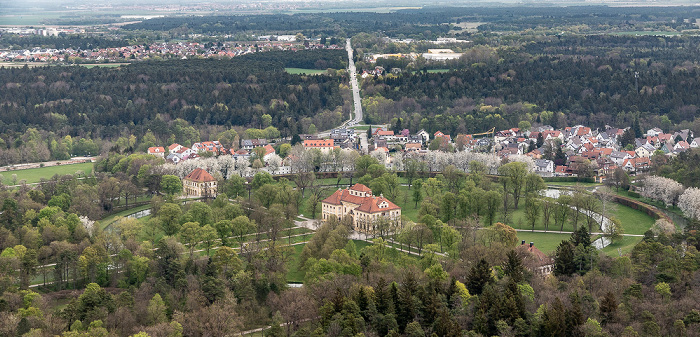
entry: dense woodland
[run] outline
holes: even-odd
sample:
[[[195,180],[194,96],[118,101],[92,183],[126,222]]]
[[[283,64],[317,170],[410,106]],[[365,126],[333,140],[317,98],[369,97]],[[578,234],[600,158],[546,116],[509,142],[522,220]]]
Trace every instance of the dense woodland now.
[[[663,39],[647,37],[578,36],[545,38],[516,47],[492,48],[477,46],[466,50],[464,56],[450,65],[457,70],[443,73],[424,73],[425,61],[409,63],[402,61],[408,72],[366,79],[363,83],[367,122],[378,123],[400,117],[404,119],[403,125],[413,129],[425,128],[429,131],[446,130],[451,134],[465,132],[479,132],[494,126],[498,129],[507,128],[523,120],[560,127],[566,125],[582,124],[598,127],[609,125],[624,127],[630,125],[638,117],[643,127],[660,126],[668,132],[673,127],[689,127],[698,131],[697,110],[698,47],[697,38],[673,38]],[[388,69],[395,66],[380,59],[378,63]],[[374,66],[363,62],[362,65],[369,68]]]
[[[424,39],[433,39],[454,30],[457,36],[471,36],[456,25],[462,22],[481,22],[486,24],[479,27],[479,31],[487,33],[496,31],[513,32],[521,32],[530,29],[547,31],[576,26],[583,32],[621,31],[647,29],[673,30],[698,29],[693,24],[699,10],[695,8],[675,7],[660,8],[656,7],[618,8],[602,6],[583,6],[581,7],[531,7],[485,8],[480,7],[464,8],[427,7],[420,9],[405,9],[390,13],[354,13],[350,12],[328,13],[311,13],[288,15],[258,15],[186,17],[156,18],[125,26],[125,29],[132,30],[222,35],[227,34],[254,34],[258,32],[264,32],[268,34],[295,34],[300,32],[307,36],[351,36],[361,33],[375,33],[380,32],[391,37],[404,37]],[[692,20],[685,23],[684,19]]]
[[[231,60],[184,60],[138,63],[117,69],[72,67],[49,67],[0,70],[2,86],[0,110],[3,146],[0,150],[14,150],[34,143],[42,149],[20,152],[4,159],[6,163],[22,162],[31,153],[42,153],[36,159],[59,158],[51,148],[52,139],[59,142],[67,136],[97,142],[135,135],[141,145],[146,138],[154,145],[162,145],[167,141],[181,141],[188,146],[200,139],[198,130],[210,127],[253,127],[262,128],[274,125],[280,131],[275,137],[284,137],[306,132],[311,124],[322,130],[338,125],[347,118],[348,102],[342,95],[349,95],[345,78],[335,72],[330,76],[302,76],[285,73],[284,67],[343,67],[341,59],[344,51],[327,50],[270,53],[267,60],[257,60],[249,55]],[[67,152],[72,155],[85,154],[95,155],[102,152],[99,147],[90,151]],[[182,132],[194,124],[196,130]],[[150,130],[155,139],[146,137]]]

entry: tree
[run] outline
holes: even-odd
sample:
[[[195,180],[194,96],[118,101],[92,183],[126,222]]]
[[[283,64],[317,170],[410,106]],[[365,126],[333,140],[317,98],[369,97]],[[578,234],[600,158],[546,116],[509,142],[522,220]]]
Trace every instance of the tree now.
[[[422,190],[422,180],[419,179],[414,182],[414,186],[412,194],[412,200],[413,200],[415,204],[414,208],[418,208],[418,203],[423,199]]]
[[[223,246],[228,246],[229,242],[229,237],[233,235],[233,229],[232,220],[222,220],[215,223],[214,227],[217,234]]]
[[[630,179],[626,171],[620,167],[617,167],[613,172],[610,180],[615,187],[617,192],[621,188],[626,189],[629,187],[630,183]]]
[[[182,182],[179,177],[172,175],[163,175],[160,184],[161,190],[169,196],[171,197],[182,192],[183,188]]]
[[[241,245],[243,244],[244,240],[244,236],[250,232],[251,230],[255,228],[255,224],[249,218],[244,215],[242,215],[235,218],[231,223],[233,235],[238,237]]]
[[[514,250],[510,250],[506,256],[507,258],[503,268],[505,274],[511,277],[514,282],[519,283],[524,280],[524,275],[525,271],[521,259]]]
[[[466,287],[470,294],[475,295],[482,295],[483,290],[486,286],[494,281],[492,274],[491,268],[487,261],[482,258],[478,263],[472,266],[467,277]]]
[[[305,196],[305,189],[308,187],[313,185],[316,179],[315,173],[311,172],[303,172],[295,175],[294,180],[295,184],[296,182],[297,187],[301,189],[302,198],[306,197]]]
[[[510,193],[513,197],[515,209],[518,208],[519,201],[525,182],[525,178],[527,174],[527,167],[525,163],[521,162],[510,162],[498,168],[498,173],[502,176],[504,188],[504,193]]]
[[[147,321],[152,325],[163,323],[167,322],[167,318],[166,313],[167,309],[165,304],[159,293],[156,293],[153,297],[149,302],[147,309]]]
[[[200,241],[200,230],[201,228],[198,222],[187,222],[183,224],[181,229],[179,233],[180,237],[180,241],[184,244],[188,246],[190,254],[190,258],[192,258],[196,244]]]
[[[611,240],[611,242],[615,242],[623,238],[624,230],[620,221],[616,218],[610,218],[606,225],[603,226],[605,236]]]
[[[608,291],[600,302],[600,307],[599,307],[602,318],[600,322],[604,325],[614,321],[618,305],[615,296],[612,292]]]
[[[217,232],[212,226],[207,224],[201,227],[200,234],[200,239],[206,250],[208,256],[211,248],[215,245],[217,237],[218,237]]]
[[[700,189],[692,187],[687,189],[686,189],[684,193],[680,196],[678,202],[678,206],[686,217],[693,219],[700,220]]]
[[[533,232],[536,223],[540,215],[541,207],[541,202],[531,195],[526,198],[525,209],[525,214],[526,220]]]
[[[485,213],[486,218],[489,226],[493,225],[497,212],[500,208],[501,194],[496,191],[492,190],[485,193],[484,196],[483,201]]]
[[[554,274],[558,276],[561,275],[566,276],[570,276],[576,271],[576,267],[574,259],[574,247],[569,241],[563,240],[557,248],[554,259]]]
[[[565,194],[561,194],[557,199],[554,211],[554,215],[555,225],[560,225],[560,231],[562,231],[565,224],[571,211],[570,206],[571,201],[571,197]]]
[[[182,213],[179,205],[171,203],[164,203],[160,208],[157,213],[160,225],[166,235],[170,235],[169,236],[177,234],[180,228],[179,219]]]
[[[262,171],[257,173],[253,176],[252,187],[255,191],[256,190],[263,186],[267,184],[273,184],[274,180],[272,176],[267,172]]]

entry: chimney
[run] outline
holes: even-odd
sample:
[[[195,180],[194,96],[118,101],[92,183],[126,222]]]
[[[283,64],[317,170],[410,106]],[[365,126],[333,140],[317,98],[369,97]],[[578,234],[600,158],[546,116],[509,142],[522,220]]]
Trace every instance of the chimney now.
[[[532,248],[534,246],[534,242],[530,242],[530,248]]]
[[[521,243],[521,245],[525,245],[526,241],[524,240],[522,240]]]

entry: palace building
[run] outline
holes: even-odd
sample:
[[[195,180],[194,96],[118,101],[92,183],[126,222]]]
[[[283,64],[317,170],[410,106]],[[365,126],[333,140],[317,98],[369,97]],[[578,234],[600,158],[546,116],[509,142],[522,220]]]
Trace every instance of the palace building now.
[[[356,184],[351,187],[343,190],[339,189],[330,196],[322,201],[322,219],[325,221],[329,219],[332,214],[340,219],[345,216],[349,216],[352,220],[355,231],[367,232],[374,229],[374,225],[379,219],[383,217],[393,221],[400,221],[401,213],[401,208],[382,196],[377,197],[372,195],[372,190],[362,184]]]
[[[201,168],[197,168],[191,173],[183,179],[183,190],[186,196],[193,197],[216,197],[217,193],[217,181],[213,176]]]

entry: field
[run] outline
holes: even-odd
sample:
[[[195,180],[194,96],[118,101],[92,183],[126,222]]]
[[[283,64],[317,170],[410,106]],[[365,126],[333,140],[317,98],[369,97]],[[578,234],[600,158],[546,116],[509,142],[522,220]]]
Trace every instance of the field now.
[[[295,68],[285,68],[285,71],[290,74],[299,75],[303,74],[308,75],[317,75],[326,73],[326,70],[313,69]]]
[[[0,175],[3,176],[3,180],[7,186],[11,183],[12,177],[15,173],[17,176],[17,183],[24,180],[28,183],[37,183],[42,178],[48,179],[57,174],[61,175],[74,174],[78,171],[82,171],[87,175],[91,174],[93,167],[93,163],[85,163],[53,166],[47,167],[27,169],[9,171],[1,172]]]
[[[609,34],[614,35],[621,35],[630,36],[628,35],[637,36],[674,36],[681,35],[681,33],[680,32],[670,31],[626,31],[624,32],[614,32]]]
[[[88,68],[100,67],[109,68],[115,68],[117,67],[129,65],[129,63],[102,63],[98,64],[77,64],[80,66]]]
[[[25,66],[25,65],[29,67],[29,68],[45,66],[49,64],[42,62],[0,62],[0,68],[4,67],[5,68],[21,68]]]
[[[569,239],[571,235],[570,234],[550,233],[529,232],[525,231],[519,231],[517,234],[519,240],[517,244],[520,244],[520,240],[524,240],[528,244],[533,241],[535,247],[544,253],[547,254],[554,252],[559,244],[563,241]]]

